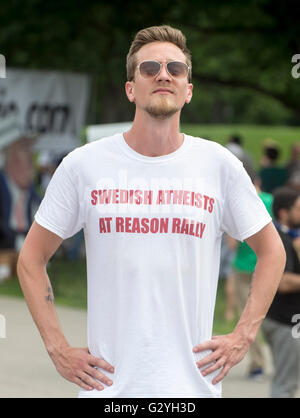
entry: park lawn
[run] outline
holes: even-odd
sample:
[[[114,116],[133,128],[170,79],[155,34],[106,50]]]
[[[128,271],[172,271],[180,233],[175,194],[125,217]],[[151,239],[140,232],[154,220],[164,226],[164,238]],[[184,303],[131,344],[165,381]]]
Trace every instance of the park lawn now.
[[[86,309],[87,290],[86,279],[86,266],[85,259],[80,259],[73,261],[66,260],[55,255],[48,264],[47,270],[52,286],[56,304],[59,305],[72,307]],[[16,276],[15,276],[10,279],[0,283],[0,295],[5,295],[23,298],[23,294],[18,280]]]
[[[193,136],[209,139],[225,145],[230,135],[237,134],[243,138],[244,147],[253,157],[256,168],[258,168],[262,153],[262,146],[265,139],[270,138],[278,142],[281,150],[281,153],[279,162],[282,164],[286,162],[289,157],[290,149],[291,145],[296,142],[300,142],[300,127],[282,126],[270,126],[248,125],[209,125],[183,124],[181,127],[181,131]]]
[[[51,281],[55,298],[55,304],[58,306],[64,306],[73,307],[81,309],[86,309],[87,305],[87,295],[86,268],[85,259],[81,259],[73,261],[65,260],[54,256],[51,261],[47,269],[49,277]],[[225,304],[226,306],[224,291],[225,280],[220,280],[219,285],[216,303],[214,326],[214,334],[224,334],[232,331],[234,327],[234,321],[230,322],[226,322],[224,318]],[[6,295],[16,297],[23,298],[23,294],[16,276],[0,284],[0,295]]]

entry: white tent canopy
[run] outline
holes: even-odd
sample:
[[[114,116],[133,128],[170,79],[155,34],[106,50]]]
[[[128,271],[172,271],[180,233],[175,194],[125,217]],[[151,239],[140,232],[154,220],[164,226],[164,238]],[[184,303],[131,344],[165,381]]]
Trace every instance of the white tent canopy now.
[[[23,131],[20,126],[18,118],[14,115],[7,116],[7,117],[0,120],[0,151],[14,142],[20,139],[20,137],[25,136],[34,137],[35,135]],[[132,127],[132,122],[123,122],[121,123],[103,124],[95,125],[91,125],[87,126],[86,131],[86,138],[87,142],[92,142],[101,138],[114,135],[114,134],[128,131]],[[39,142],[37,139],[34,149],[40,151]],[[49,151],[57,151],[57,149],[53,149],[49,146],[45,148]]]
[[[128,131],[131,127],[132,126],[132,122],[123,122],[121,123],[103,124],[95,125],[91,125],[87,126],[86,130],[86,134],[87,142],[92,142],[94,141],[105,137],[114,135],[114,134]]]

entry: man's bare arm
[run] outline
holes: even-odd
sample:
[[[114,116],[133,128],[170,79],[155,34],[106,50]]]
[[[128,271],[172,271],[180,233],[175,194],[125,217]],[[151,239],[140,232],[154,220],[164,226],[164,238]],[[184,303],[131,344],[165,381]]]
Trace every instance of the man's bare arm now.
[[[274,223],[270,223],[258,233],[246,240],[248,244],[256,254],[257,258],[257,262],[253,276],[249,297],[244,310],[238,323],[236,329],[241,330],[244,335],[248,335],[251,343],[254,341],[258,330],[274,298],[284,271],[286,260],[286,253],[281,239],[273,224]]]
[[[281,240],[273,224],[270,223],[255,235],[246,240],[249,245],[257,255],[257,264],[253,275],[252,284],[248,300],[240,318],[233,332],[227,335],[213,337],[212,339],[194,347],[194,352],[206,350],[213,350],[210,354],[197,363],[198,367],[202,368],[206,366],[201,372],[204,376],[221,369],[220,373],[213,379],[213,385],[222,380],[233,366],[242,360],[249,348],[250,344],[254,341],[259,328],[271,304],[279,285],[285,265],[286,259],[285,251]],[[210,365],[213,361],[214,365]]]
[[[46,269],[48,262],[60,245],[62,241],[60,237],[44,228],[34,222],[25,240],[19,256],[17,268],[18,277],[28,306],[34,320],[38,328],[47,350],[59,373],[68,380],[72,381],[87,390],[97,389],[100,390],[105,389],[95,378],[108,385],[112,383],[108,378],[94,367],[102,368],[113,373],[113,366],[101,359],[96,358],[90,354],[87,348],[72,348],[67,341],[60,326],[56,313],[54,303],[54,297],[51,285]]]

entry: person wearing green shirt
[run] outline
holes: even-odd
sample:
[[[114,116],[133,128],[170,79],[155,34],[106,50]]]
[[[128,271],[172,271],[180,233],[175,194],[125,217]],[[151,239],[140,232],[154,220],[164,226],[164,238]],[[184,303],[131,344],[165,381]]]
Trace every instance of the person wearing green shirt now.
[[[233,262],[233,266],[236,271],[248,273],[252,274],[254,271],[257,259],[254,252],[245,241],[240,243],[240,244],[237,248],[236,255]],[[259,196],[263,202],[272,217],[272,208],[273,196],[267,192],[258,191]]]
[[[236,251],[232,266],[233,270],[232,279],[233,283],[228,283],[228,286],[234,287],[235,297],[235,301],[238,311],[242,312],[243,309],[249,294],[252,279],[252,275],[255,269],[257,259],[254,252],[245,241],[241,242],[236,241]],[[248,375],[249,378],[256,379],[262,377],[264,373],[264,357],[260,341],[261,339],[259,335],[251,345],[249,351],[250,361]],[[272,208],[273,197],[271,194],[261,191],[260,186],[260,179],[256,176],[253,181],[259,196],[263,202],[271,216],[273,217]],[[230,311],[230,307],[228,305],[228,312]]]

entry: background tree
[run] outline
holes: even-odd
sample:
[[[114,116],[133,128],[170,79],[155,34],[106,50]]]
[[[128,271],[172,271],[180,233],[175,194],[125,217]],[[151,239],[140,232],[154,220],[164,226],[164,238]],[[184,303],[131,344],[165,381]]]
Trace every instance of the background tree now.
[[[246,0],[242,2],[235,0],[192,0],[185,2],[178,0],[154,0],[150,3],[144,2],[112,0],[65,0],[46,2],[39,0],[13,0],[2,3],[0,11],[0,53],[5,55],[8,67],[19,67],[87,72],[93,76],[93,95],[89,114],[90,122],[104,122],[130,120],[133,115],[133,107],[128,104],[123,87],[126,80],[125,61],[130,43],[135,33],[141,28],[152,25],[168,24],[181,28],[186,35],[193,58],[193,81],[196,86],[192,103],[183,110],[183,121],[207,123],[223,122],[300,124],[300,79],[295,79],[291,76],[292,56],[300,52],[300,10],[295,0]]]

